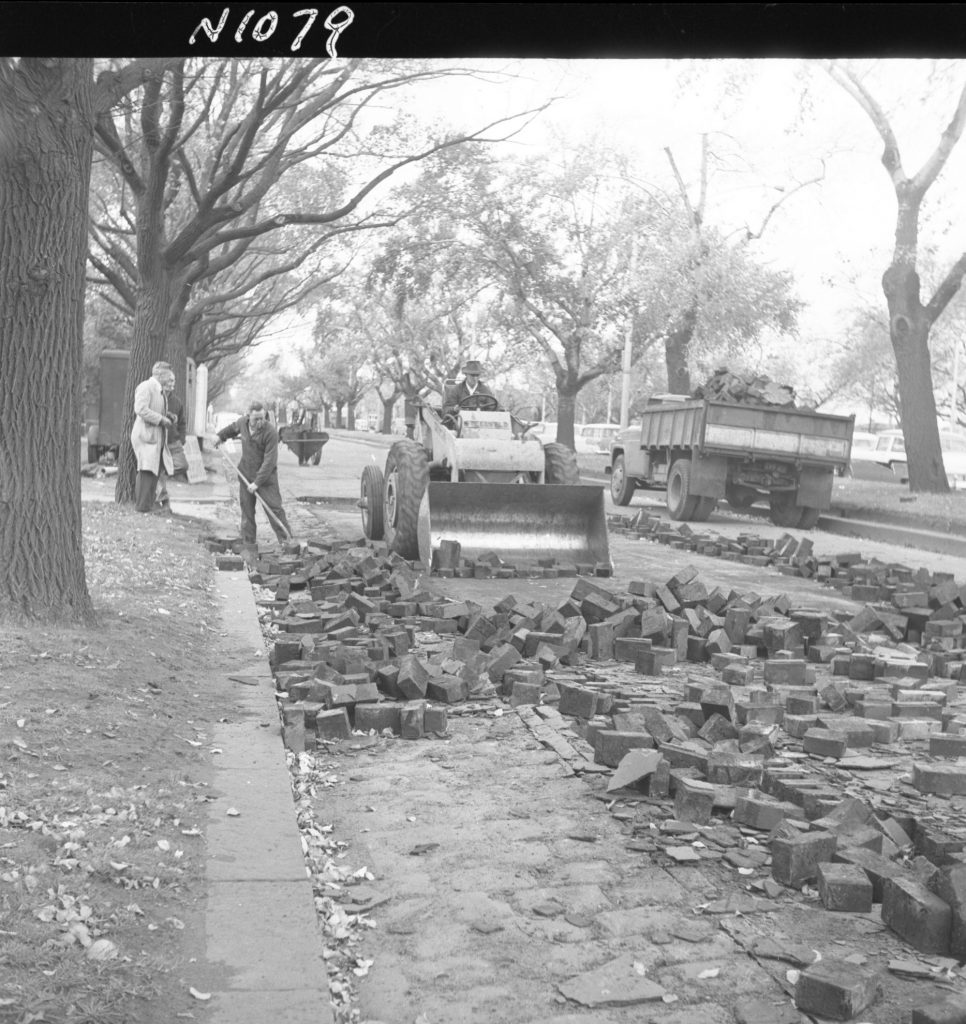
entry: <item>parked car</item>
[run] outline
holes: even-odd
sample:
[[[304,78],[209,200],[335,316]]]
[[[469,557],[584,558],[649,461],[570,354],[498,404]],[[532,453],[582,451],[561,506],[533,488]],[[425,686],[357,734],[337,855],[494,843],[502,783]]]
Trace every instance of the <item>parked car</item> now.
[[[575,426],[575,450],[577,454],[609,454],[611,442],[620,432],[620,426],[616,424],[606,423],[579,424]]]
[[[894,429],[880,432],[876,437],[875,447],[868,453],[864,453],[857,459],[853,450],[852,475],[857,478],[880,479],[902,483],[908,483],[908,467],[902,430]],[[958,489],[966,487],[966,434],[946,430],[939,433],[945,471],[951,488]]]

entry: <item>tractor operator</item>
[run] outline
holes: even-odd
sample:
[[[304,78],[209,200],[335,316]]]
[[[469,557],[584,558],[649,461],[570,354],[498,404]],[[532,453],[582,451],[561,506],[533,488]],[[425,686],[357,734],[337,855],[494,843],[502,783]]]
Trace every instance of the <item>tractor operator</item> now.
[[[462,409],[481,409],[489,411],[495,411],[500,409],[499,403],[492,391],[481,380],[483,368],[479,360],[468,360],[462,368],[464,379],[460,381],[451,400],[443,409],[444,416],[455,417]]]

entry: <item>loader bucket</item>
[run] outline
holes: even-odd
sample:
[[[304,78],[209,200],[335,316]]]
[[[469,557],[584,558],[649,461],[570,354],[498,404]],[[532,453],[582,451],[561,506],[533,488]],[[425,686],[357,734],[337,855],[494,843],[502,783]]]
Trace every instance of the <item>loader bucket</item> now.
[[[444,540],[460,542],[460,556],[472,559],[494,551],[504,563],[519,565],[550,559],[566,564],[611,564],[602,487],[587,485],[468,483],[430,482],[422,499],[418,530],[420,559],[430,565],[433,553]]]

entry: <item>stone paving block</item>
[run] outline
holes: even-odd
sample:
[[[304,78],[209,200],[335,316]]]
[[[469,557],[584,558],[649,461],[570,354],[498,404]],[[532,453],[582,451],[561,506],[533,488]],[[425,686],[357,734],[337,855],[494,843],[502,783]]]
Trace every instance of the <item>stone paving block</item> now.
[[[882,903],[885,885],[888,879],[911,878],[910,873],[899,864],[881,855],[869,850],[849,846],[844,843],[837,848],[833,857],[833,861],[855,864],[865,871],[873,886],[873,903]]]
[[[443,703],[455,703],[468,700],[469,688],[465,679],[453,676],[445,676],[438,679],[430,679],[427,683],[425,695],[428,699]],[[539,700],[539,686],[537,690]]]
[[[921,793],[931,793],[943,795],[961,795],[966,794],[966,762],[954,765],[915,763],[913,767],[913,784]]]
[[[795,987],[795,1003],[798,1009],[834,1020],[851,1020],[877,1000],[882,991],[881,979],[872,969],[832,960],[823,960],[801,972]]]
[[[817,727],[818,716],[814,714],[798,715],[786,713],[783,724],[784,731],[792,738],[801,740],[809,729]]]
[[[754,792],[745,794],[738,794],[733,818],[737,822],[753,828],[769,831],[786,818],[804,819],[803,809],[791,803],[773,800]]]
[[[966,864],[954,864],[941,867],[930,888],[950,907],[952,918],[950,936],[950,955],[955,957],[961,962],[966,962]]]
[[[510,694],[510,703],[513,708],[523,705],[539,705],[544,690],[542,684],[517,679],[512,682]],[[433,697],[431,686],[427,692],[427,696]]]
[[[678,820],[691,822],[695,824],[710,824],[715,798],[715,787],[710,783],[695,779],[680,779],[675,792],[675,816]]]
[[[875,743],[886,744],[894,743],[898,739],[899,733],[899,724],[895,721],[882,721],[870,719],[866,719],[872,731]]]
[[[953,758],[966,758],[966,735],[935,734],[929,736],[929,754],[934,757]]]
[[[424,720],[425,704],[418,701],[411,701],[402,706],[400,710],[400,734],[403,739],[412,740],[420,739],[424,734]]]
[[[374,704],[359,704],[354,710],[354,723],[356,729],[365,732],[372,730],[381,733],[388,728],[395,736],[400,733],[401,725],[400,714],[401,708],[399,704],[381,703]]]
[[[315,718],[315,732],[317,740],[348,739],[351,735],[351,728],[347,711],[345,707],[325,709],[318,712]]]
[[[949,905],[919,882],[911,878],[890,878],[885,881],[882,905],[882,921],[905,941],[921,952],[929,954],[946,955],[949,950],[952,920],[952,911]]]
[[[856,865],[840,863],[821,863],[818,867],[818,890],[823,905],[827,910],[848,912],[869,913],[872,909],[872,884],[865,872]]]
[[[905,741],[927,739],[931,734],[941,732],[941,721],[917,718],[913,719],[898,719],[894,718],[890,720],[895,722],[898,727],[898,739]]]
[[[830,861],[836,850],[838,840],[834,834],[822,832],[814,832],[786,838],[777,838],[771,843],[772,863],[772,877],[779,883],[798,889],[802,884],[816,879],[820,863]]]
[[[446,708],[436,707],[425,707],[423,717],[423,728],[425,733],[430,734],[444,735],[447,731],[448,723],[448,714]]]
[[[911,1024],[966,1024],[966,1001],[956,996],[947,997],[912,1009]]]
[[[558,685],[560,696],[558,707],[560,714],[587,720],[592,719],[597,712],[597,693],[586,688],[560,682]]]
[[[616,768],[628,751],[635,749],[653,749],[655,744],[651,735],[645,732],[624,732],[613,730],[601,730],[596,735],[594,741],[594,762]]]
[[[842,734],[836,733],[824,728],[813,727],[806,731],[803,738],[803,750],[807,753],[823,757],[841,758],[845,755],[847,748],[847,737]]]

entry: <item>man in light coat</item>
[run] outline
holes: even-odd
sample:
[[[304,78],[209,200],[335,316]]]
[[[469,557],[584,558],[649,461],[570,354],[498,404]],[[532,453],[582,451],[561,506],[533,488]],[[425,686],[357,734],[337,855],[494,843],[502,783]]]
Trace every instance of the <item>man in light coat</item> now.
[[[137,460],[137,474],[135,490],[135,506],[138,512],[148,513],[153,512],[159,478],[165,473],[173,473],[174,465],[167,443],[167,433],[174,423],[168,414],[167,397],[173,390],[176,376],[168,362],[156,362],[152,368],[152,376],[137,386],[134,397],[135,419],[131,434],[131,441]]]

